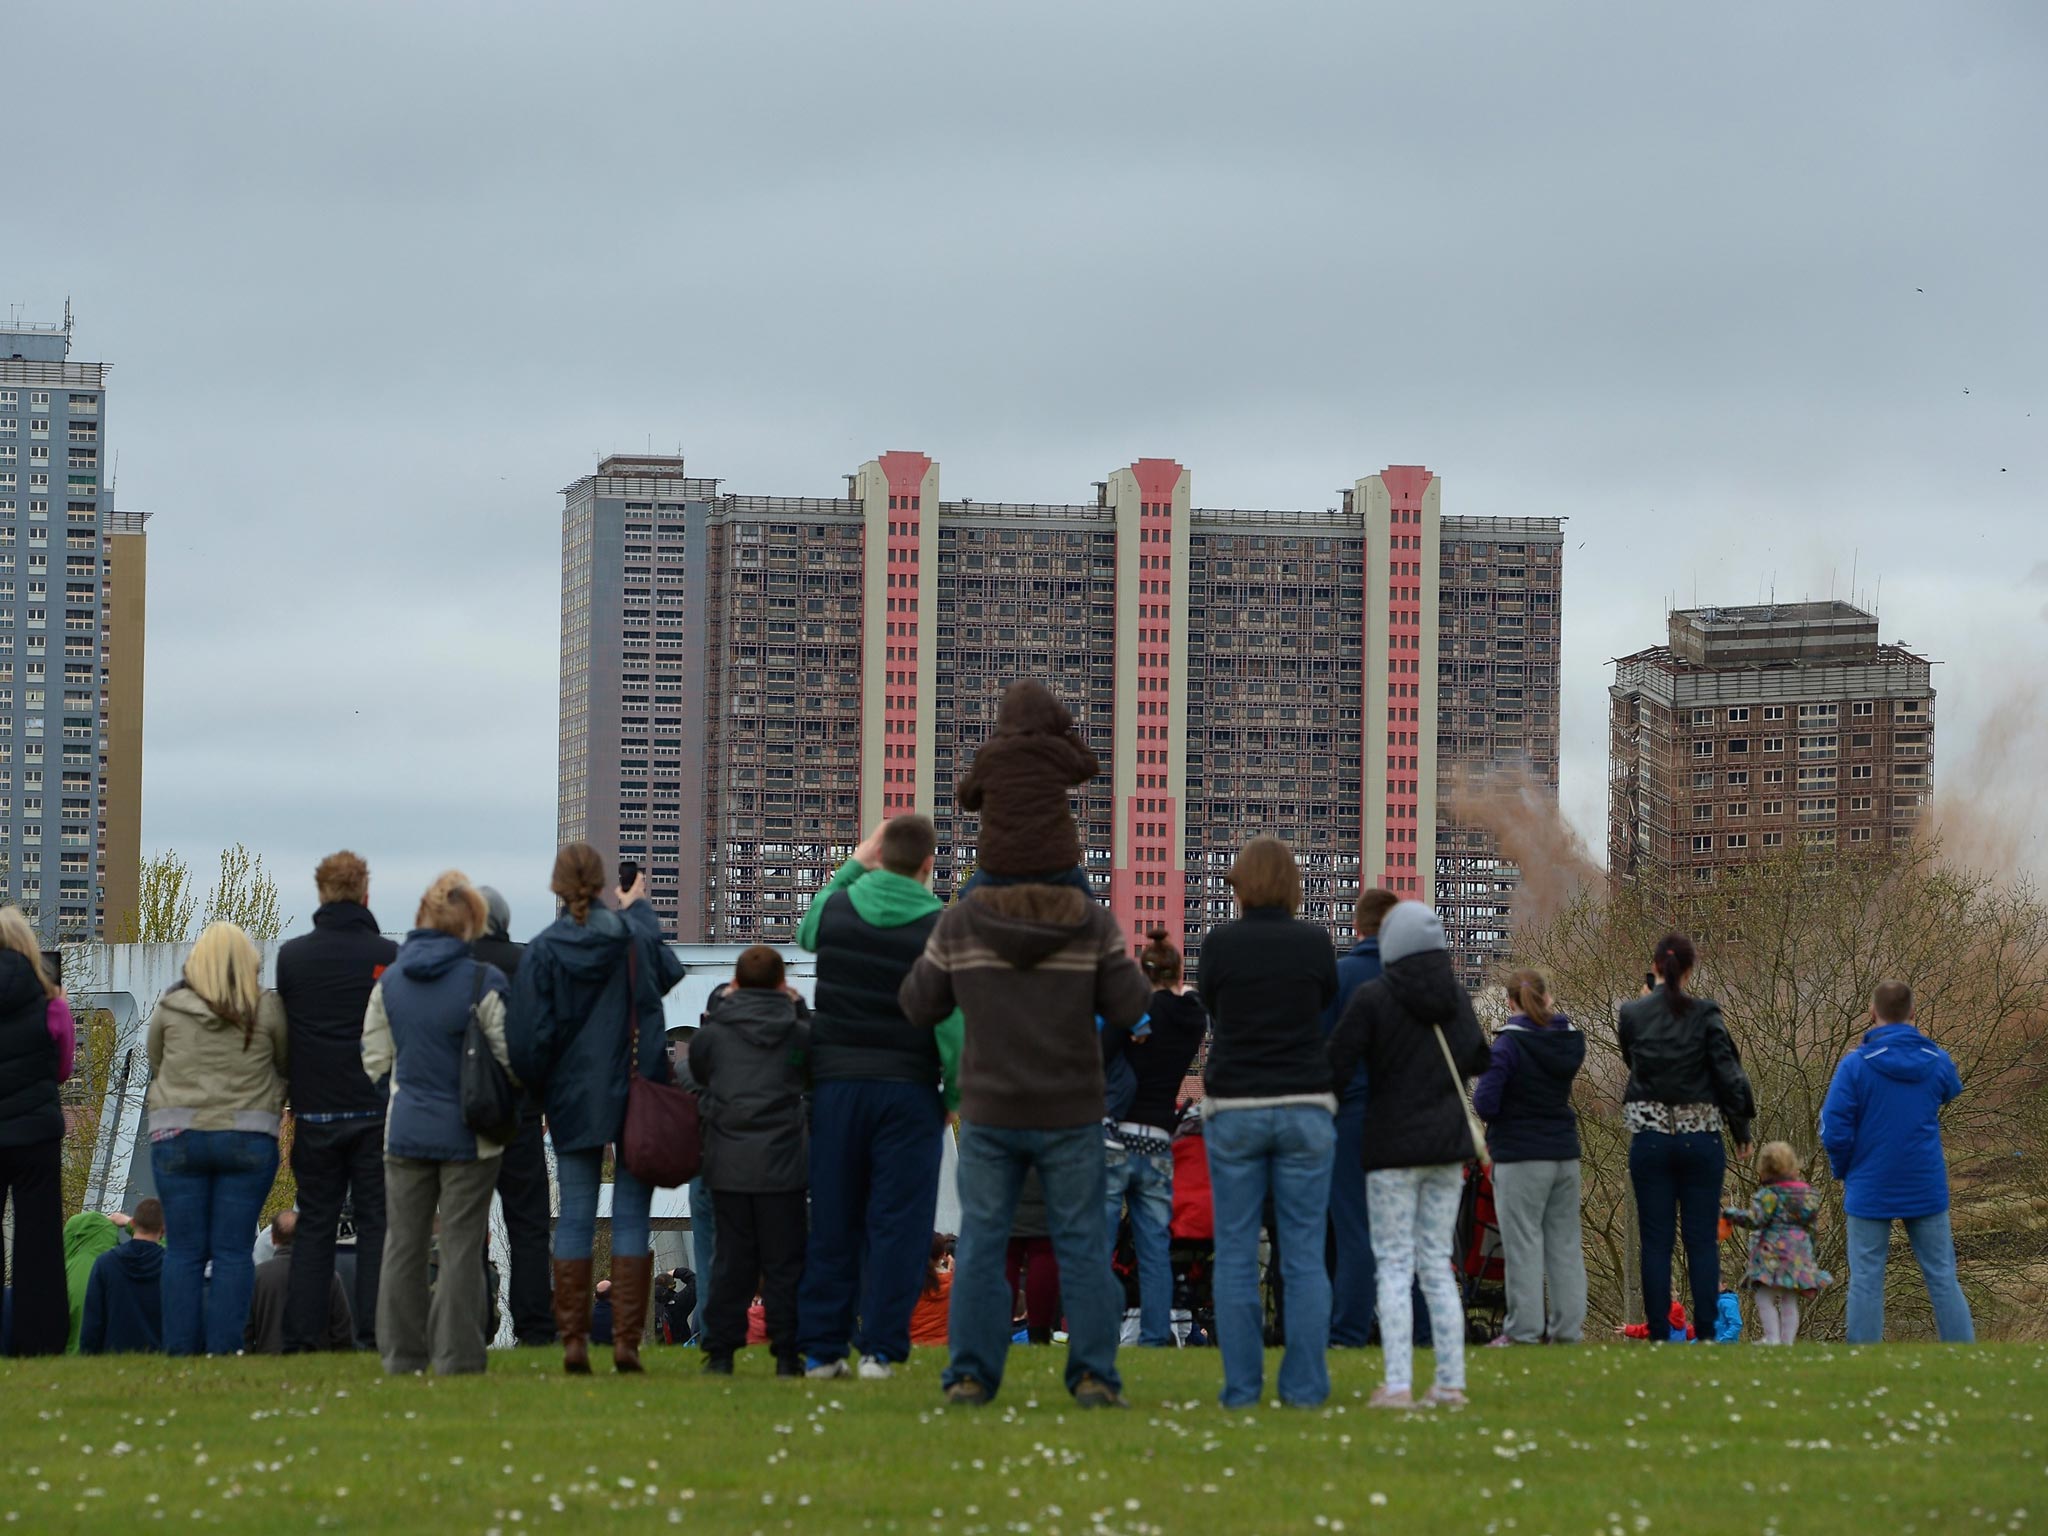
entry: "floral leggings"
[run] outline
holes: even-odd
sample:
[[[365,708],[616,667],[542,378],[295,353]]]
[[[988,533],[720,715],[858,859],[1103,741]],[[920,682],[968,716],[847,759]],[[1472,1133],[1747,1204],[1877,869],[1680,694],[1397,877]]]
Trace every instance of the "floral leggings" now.
[[[1464,1316],[1450,1251],[1463,1187],[1462,1164],[1432,1166],[1373,1170],[1366,1177],[1373,1255],[1377,1269],[1378,1313],[1385,1360],[1385,1386],[1390,1392],[1411,1391],[1413,1325],[1411,1283],[1418,1284],[1429,1310],[1435,1354],[1435,1385],[1448,1389],[1464,1390]]]

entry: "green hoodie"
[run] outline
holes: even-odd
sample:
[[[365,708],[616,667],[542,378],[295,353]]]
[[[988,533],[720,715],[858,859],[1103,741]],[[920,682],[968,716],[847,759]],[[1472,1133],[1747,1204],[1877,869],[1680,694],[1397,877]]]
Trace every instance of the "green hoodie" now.
[[[824,905],[835,892],[845,890],[857,915],[871,926],[881,928],[899,927],[941,911],[943,904],[923,882],[880,868],[871,871],[850,857],[813,899],[796,933],[798,946],[814,954]],[[948,1112],[957,1110],[959,1099],[958,1070],[964,1035],[964,1019],[957,1009],[936,1026],[935,1037],[942,1067],[942,1094]]]
[[[66,1353],[78,1354],[83,1310],[90,1275],[97,1258],[119,1246],[123,1231],[108,1217],[98,1212],[82,1211],[67,1221],[63,1234],[69,1310],[69,1335]]]

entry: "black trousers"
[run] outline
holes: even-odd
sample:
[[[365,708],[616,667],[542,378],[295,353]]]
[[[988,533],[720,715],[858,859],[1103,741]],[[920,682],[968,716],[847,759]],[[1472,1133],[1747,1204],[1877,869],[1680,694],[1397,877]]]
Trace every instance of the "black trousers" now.
[[[804,1190],[772,1193],[712,1192],[718,1233],[705,1315],[704,1353],[710,1357],[730,1357],[746,1343],[748,1309],[758,1288],[764,1304],[771,1351],[779,1361],[797,1358],[797,1296],[803,1268],[807,1233],[807,1199]]]
[[[12,1275],[12,1353],[17,1356],[63,1354],[69,1339],[70,1315],[63,1251],[62,1138],[58,1137],[20,1146],[0,1146],[0,1206],[11,1197],[14,1244]],[[5,1232],[0,1230],[0,1273],[6,1272]]]
[[[298,1218],[284,1320],[284,1352],[319,1351],[324,1347],[338,1224],[345,1201],[352,1208],[355,1236],[353,1313],[358,1348],[376,1349],[375,1323],[386,1226],[383,1149],[384,1121],[381,1117],[318,1124],[296,1121],[290,1162],[297,1186]]]
[[[506,1226],[510,1256],[509,1302],[514,1336],[520,1345],[548,1345],[557,1339],[552,1309],[550,1202],[541,1112],[530,1107],[522,1114],[519,1136],[502,1152],[496,1185]]]

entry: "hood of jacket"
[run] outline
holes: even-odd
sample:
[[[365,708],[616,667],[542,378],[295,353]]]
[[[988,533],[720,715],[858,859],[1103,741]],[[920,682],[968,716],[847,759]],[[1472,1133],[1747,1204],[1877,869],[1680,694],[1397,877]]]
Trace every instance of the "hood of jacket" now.
[[[1372,936],[1359,939],[1345,952],[1344,958],[1357,958],[1378,961],[1380,953],[1378,936]]]
[[[794,1031],[798,1019],[797,1004],[784,991],[761,988],[732,987],[708,1010],[711,1021],[732,1029],[749,1045],[765,1048],[779,1047]]]
[[[1073,720],[1070,712],[1044,684],[1030,679],[1011,683],[1004,692],[999,705],[995,731],[997,735],[1047,734],[1063,736],[1073,730]]]
[[[1549,1026],[1539,1026],[1518,1013],[1510,1019],[1502,1032],[1513,1036],[1517,1051],[1526,1069],[1569,1083],[1582,1067],[1586,1053],[1586,1039],[1563,1014],[1556,1015]]]
[[[435,981],[449,974],[457,965],[470,959],[470,947],[466,942],[452,935],[434,929],[414,929],[407,937],[395,962],[401,973],[409,979],[421,982]]]
[[[381,931],[372,911],[361,903],[344,900],[324,903],[316,909],[312,919],[314,927],[321,929],[356,930],[377,933]]]
[[[1867,1032],[1858,1053],[1867,1067],[1894,1081],[1916,1083],[1935,1077],[1942,1071],[1942,1056],[1939,1049],[1909,1021],[1878,1026]]]
[[[130,1236],[111,1251],[116,1262],[130,1281],[145,1285],[157,1282],[163,1265],[164,1250],[158,1242]]]
[[[1024,885],[978,887],[963,903],[970,930],[1010,966],[1027,971],[1066,946],[1090,928],[1090,898],[1071,886]]]
[[[900,927],[941,910],[942,904],[933,892],[919,880],[879,868],[868,872],[847,888],[848,899],[859,917],[874,928]]]
[[[1804,1181],[1792,1180],[1768,1186],[1776,1195],[1781,1216],[1797,1225],[1810,1225],[1818,1214],[1822,1206],[1821,1196]]]
[[[0,949],[0,1013],[9,1013],[32,1006],[44,1000],[45,993],[35,967],[26,957],[11,949]]]
[[[192,1021],[204,1028],[241,1033],[241,1027],[221,1018],[212,1005],[182,980],[162,997],[158,1006]]]
[[[580,925],[565,916],[550,929],[555,962],[564,970],[584,982],[603,983],[623,961],[628,935],[624,921],[610,909],[592,905],[586,922]]]
[[[1382,979],[1391,994],[1415,1020],[1427,1027],[1447,1023],[1457,1017],[1462,989],[1452,968],[1449,954],[1442,950],[1427,950],[1398,959],[1383,970]]]
[[[122,1240],[121,1229],[102,1213],[82,1211],[67,1220],[63,1230],[64,1252],[67,1269],[81,1257],[91,1259],[111,1249]]]

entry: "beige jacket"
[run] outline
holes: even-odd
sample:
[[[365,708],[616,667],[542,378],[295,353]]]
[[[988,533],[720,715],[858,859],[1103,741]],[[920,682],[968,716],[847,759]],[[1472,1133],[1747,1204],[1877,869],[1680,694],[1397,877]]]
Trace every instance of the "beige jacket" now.
[[[287,1036],[285,1010],[276,993],[262,993],[254,1031],[245,1044],[242,1028],[219,1019],[197,993],[182,984],[164,995],[153,1012],[146,1035],[151,1079],[146,1101],[152,1134],[170,1130],[238,1130],[277,1135],[286,1091]]]

